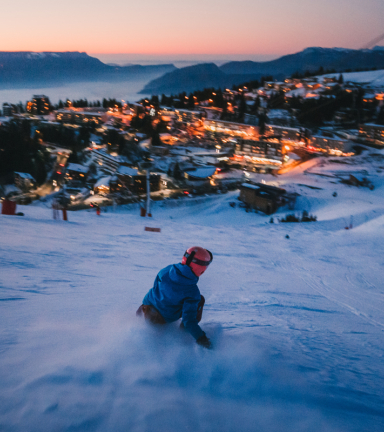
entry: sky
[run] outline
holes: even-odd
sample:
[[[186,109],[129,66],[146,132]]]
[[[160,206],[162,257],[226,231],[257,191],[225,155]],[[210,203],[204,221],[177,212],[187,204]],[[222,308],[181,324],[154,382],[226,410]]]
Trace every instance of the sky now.
[[[264,60],[299,51],[309,46],[360,48],[383,32],[384,0],[189,0],[150,0],[142,1],[116,0],[109,2],[102,0],[66,0],[62,2],[49,0],[14,0],[10,2],[2,2],[0,18],[0,51],[83,51],[103,59],[119,62],[123,58],[127,60],[158,58],[163,60],[217,59],[254,59]]]

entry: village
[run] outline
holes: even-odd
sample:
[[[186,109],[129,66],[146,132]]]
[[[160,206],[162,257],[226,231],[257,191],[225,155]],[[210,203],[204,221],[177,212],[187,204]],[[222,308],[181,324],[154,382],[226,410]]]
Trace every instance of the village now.
[[[53,107],[46,95],[35,95],[24,108],[4,103],[0,126],[0,130],[6,133],[14,126],[26,128],[29,139],[44,158],[45,172],[36,179],[31,172],[14,171],[12,176],[3,177],[0,187],[0,198],[21,204],[28,204],[38,200],[48,202],[57,208],[72,210],[104,207],[155,200],[191,198],[195,196],[226,193],[230,190],[241,189],[240,198],[245,208],[272,214],[283,205],[294,209],[295,196],[282,189],[254,180],[252,173],[269,174],[275,177],[283,176],[296,166],[318,156],[352,158],[366,146],[380,149],[384,147],[383,101],[384,91],[383,87],[346,81],[342,75],[333,77],[288,78],[284,82],[264,81],[262,86],[251,88],[245,85],[223,91],[214,89],[170,99],[163,95],[162,100],[155,96],[133,103],[120,102],[91,104],[67,100],[63,106]],[[336,101],[345,100],[337,108],[332,107],[332,118],[325,117],[320,124],[314,126],[301,120],[306,113],[294,107],[298,104],[317,102],[309,107],[309,113],[325,109]],[[353,178],[348,181],[364,184],[364,179]],[[151,210],[143,204],[143,215]]]

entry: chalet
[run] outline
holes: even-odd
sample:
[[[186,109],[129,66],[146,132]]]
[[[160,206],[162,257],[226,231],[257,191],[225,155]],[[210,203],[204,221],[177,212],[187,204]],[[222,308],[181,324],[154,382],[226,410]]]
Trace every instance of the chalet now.
[[[125,166],[120,166],[113,177],[110,182],[110,186],[111,192],[119,192],[125,190],[129,190],[133,194],[138,195],[146,193],[147,189],[146,180],[146,174],[139,174],[137,169],[130,168]],[[160,174],[150,174],[150,186],[151,192],[158,191],[160,190],[161,178]]]
[[[128,186],[129,190],[133,193],[137,195],[147,193],[147,181],[145,173],[144,175],[137,175],[132,178],[134,182]],[[150,174],[150,188],[151,192],[155,192],[160,190],[161,186],[161,175],[157,174]]]
[[[264,88],[267,90],[274,89],[275,83],[276,82],[270,81],[265,81],[264,84]]]
[[[185,171],[184,172],[184,176],[186,183],[190,186],[198,187],[201,186],[207,186],[211,183],[212,177],[216,171],[216,167],[212,166],[207,166],[203,167],[199,167],[191,168]]]
[[[95,184],[94,187],[94,193],[97,194],[107,194],[110,192],[110,188],[111,176],[101,177]]]
[[[32,175],[28,173],[16,172],[14,174],[14,178],[16,187],[25,192],[35,187],[36,183],[36,182]]]
[[[132,184],[132,179],[138,175],[138,170],[136,169],[125,166],[120,165],[117,170],[115,174],[118,178],[119,181],[127,186]]]
[[[66,169],[66,179],[69,180],[78,180],[84,182],[86,179],[89,171],[89,167],[74,163],[69,163]]]
[[[257,210],[269,215],[277,211],[278,208],[290,203],[294,204],[296,196],[287,193],[285,189],[271,186],[261,183],[243,183],[240,188],[240,193],[239,200],[246,204],[249,208]]]

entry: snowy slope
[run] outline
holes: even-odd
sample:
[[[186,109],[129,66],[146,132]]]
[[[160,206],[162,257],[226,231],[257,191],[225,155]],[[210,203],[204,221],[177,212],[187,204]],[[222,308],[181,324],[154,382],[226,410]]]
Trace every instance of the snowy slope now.
[[[68,223],[53,220],[50,209],[31,206],[21,208],[25,217],[0,216],[0,361],[0,430],[9,431],[297,431],[384,431],[384,369],[383,365],[384,291],[382,282],[384,271],[384,181],[381,158],[364,155],[353,160],[355,170],[365,169],[376,187],[374,191],[350,187],[318,174],[332,174],[347,167],[318,158],[298,167],[284,177],[259,176],[258,180],[273,182],[301,193],[297,211],[306,209],[318,215],[319,222],[308,224],[277,224],[277,218],[289,211],[284,208],[270,225],[268,217],[228,206],[238,194],[155,204],[152,219],[141,219],[137,208],[127,207],[113,213],[70,212]],[[195,243],[213,251],[214,260],[198,285],[206,298],[202,327],[213,340],[216,349],[207,352],[174,325],[154,329],[135,317],[135,311],[161,268],[180,259],[185,249]],[[145,225],[162,227],[161,233],[144,232]],[[350,230],[344,230],[352,215],[356,225]]]
[[[344,81],[345,82],[349,81],[359,83],[369,83],[375,86],[384,86],[384,70],[375,70],[377,71],[355,72],[342,73]],[[329,74],[323,75],[318,77],[320,80],[325,77],[334,77],[338,78],[340,76],[340,72],[336,74]]]

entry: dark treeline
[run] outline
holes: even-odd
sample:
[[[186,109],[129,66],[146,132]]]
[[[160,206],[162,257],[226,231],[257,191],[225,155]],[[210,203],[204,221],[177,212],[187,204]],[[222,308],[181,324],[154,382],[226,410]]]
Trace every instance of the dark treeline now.
[[[0,126],[0,178],[8,178],[16,171],[28,173],[32,175],[39,185],[45,181],[50,164],[50,154],[40,145],[37,136],[31,137],[32,133],[31,123],[27,120],[19,121],[14,120]]]
[[[122,103],[114,98],[108,98],[110,99],[103,98],[103,100],[89,101],[85,98],[86,99],[73,100],[67,99],[64,103],[61,99],[57,104],[53,106],[54,110],[72,107],[79,108],[91,108],[93,107],[98,108],[102,107],[103,108],[117,108],[122,109]]]

